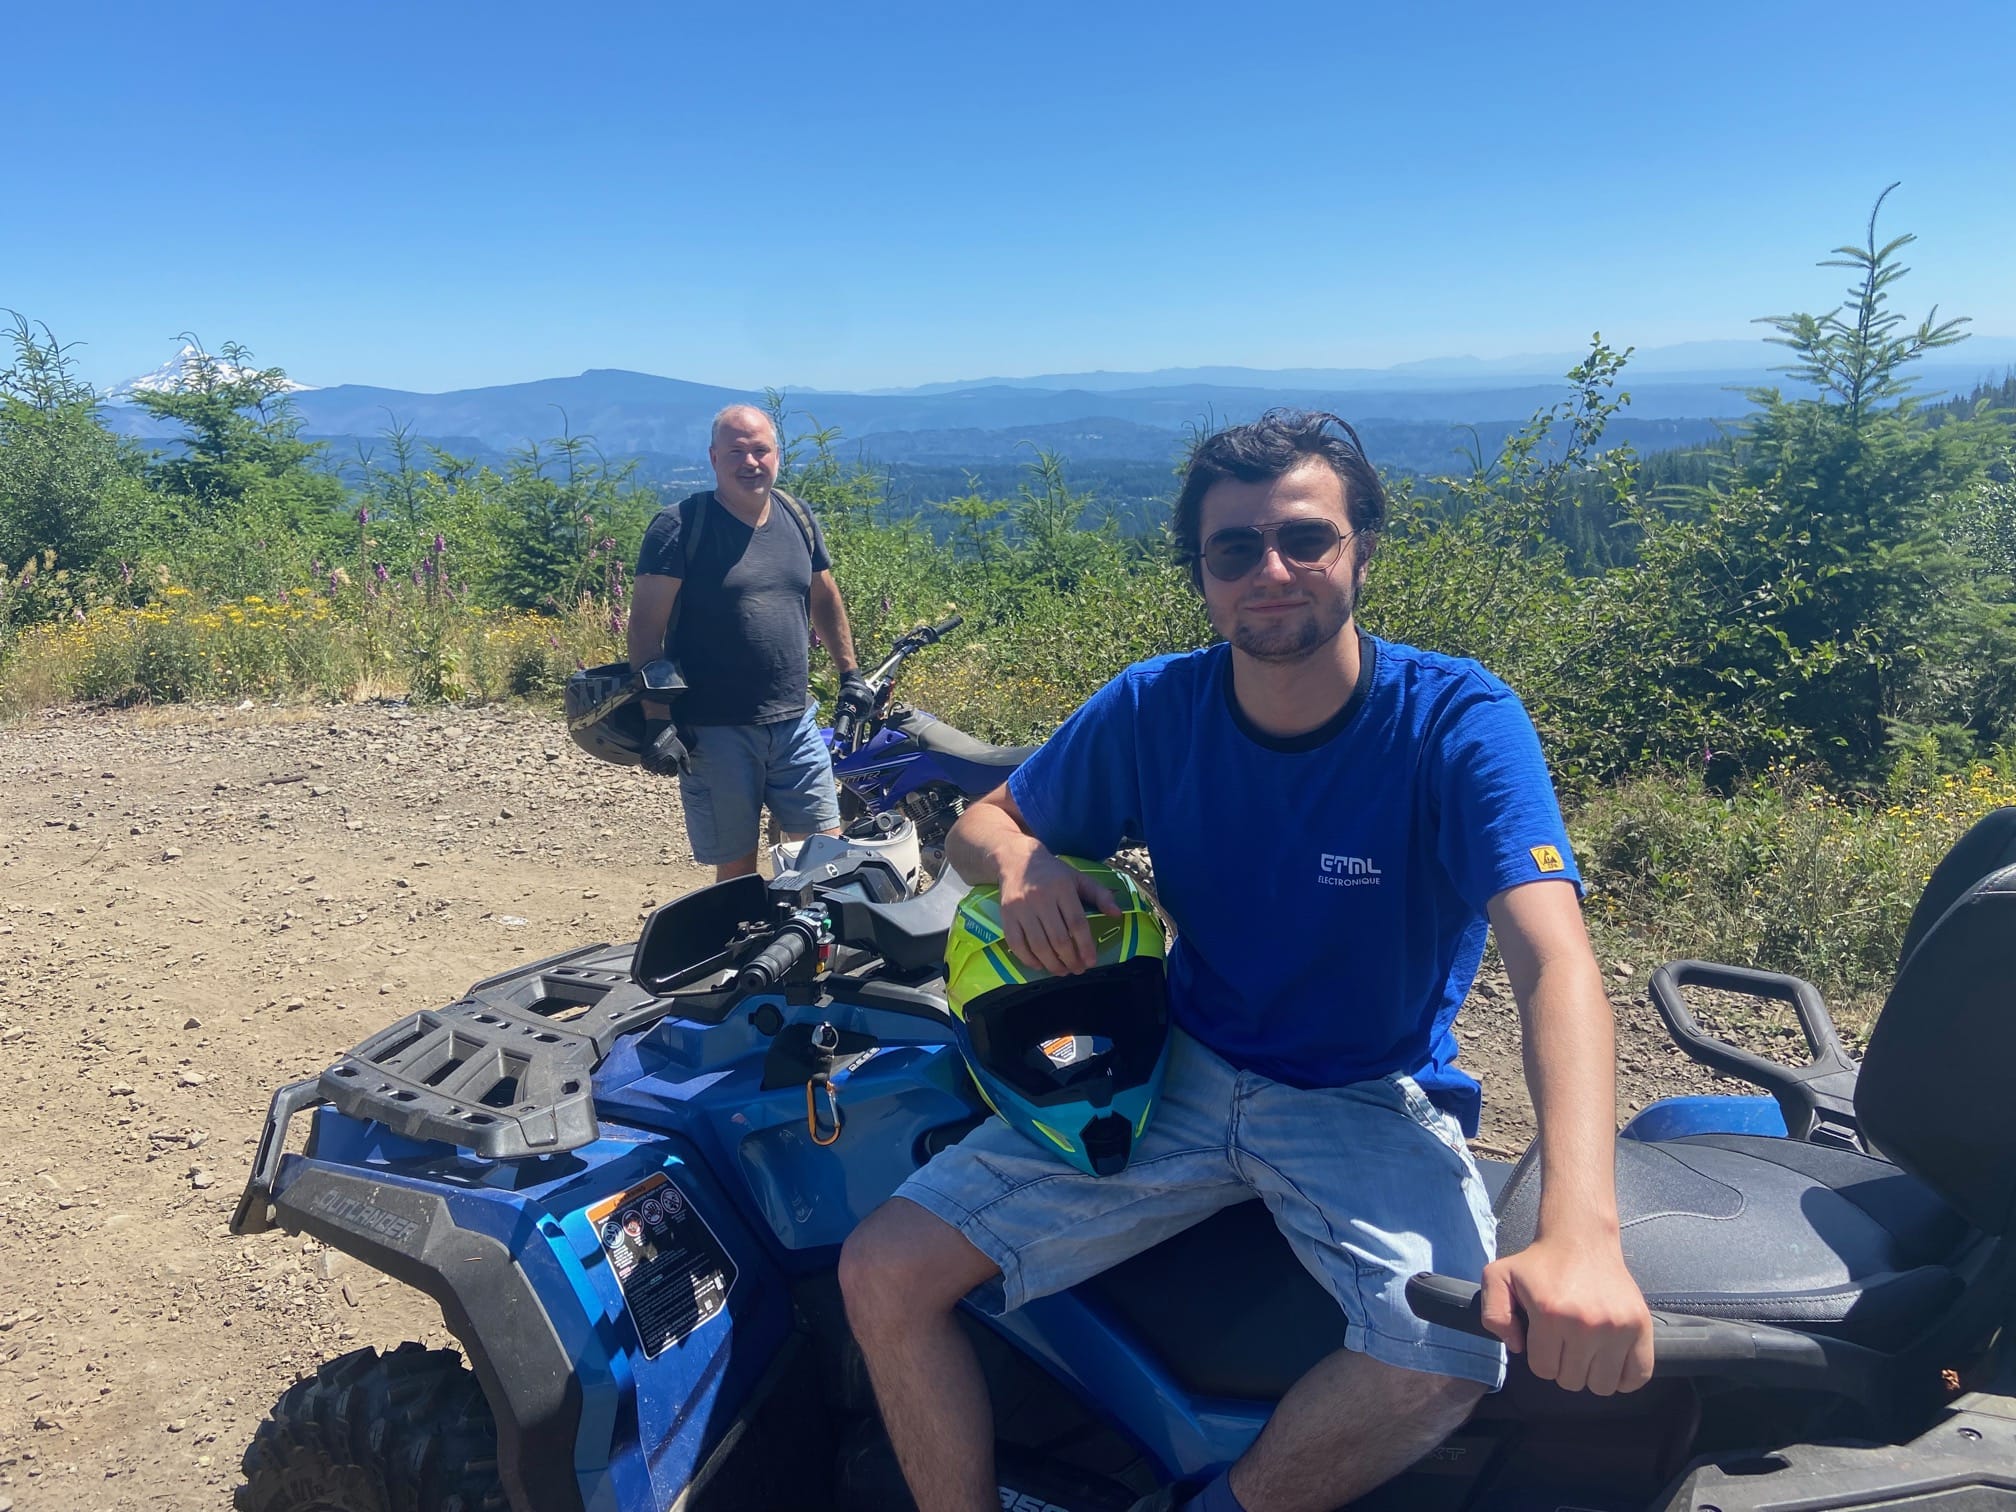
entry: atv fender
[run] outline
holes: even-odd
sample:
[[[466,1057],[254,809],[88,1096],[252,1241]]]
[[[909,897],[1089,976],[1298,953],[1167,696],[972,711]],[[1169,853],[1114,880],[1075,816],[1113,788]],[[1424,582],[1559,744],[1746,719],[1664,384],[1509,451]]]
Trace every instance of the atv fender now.
[[[310,1165],[275,1198],[276,1226],[310,1234],[433,1298],[469,1358],[496,1419],[499,1472],[506,1493],[515,1508],[579,1512],[583,1504],[573,1469],[584,1394],[570,1359],[530,1280],[504,1243],[489,1235],[460,1225],[442,1195]]]
[[[1838,1442],[1798,1445],[1761,1454],[1733,1455],[1697,1462],[1654,1505],[1662,1512],[1793,1512],[1797,1509],[1950,1509],[1954,1512],[1991,1512],[2016,1505],[2016,1399],[1983,1391],[1958,1399],[1919,1437],[1901,1445]]]

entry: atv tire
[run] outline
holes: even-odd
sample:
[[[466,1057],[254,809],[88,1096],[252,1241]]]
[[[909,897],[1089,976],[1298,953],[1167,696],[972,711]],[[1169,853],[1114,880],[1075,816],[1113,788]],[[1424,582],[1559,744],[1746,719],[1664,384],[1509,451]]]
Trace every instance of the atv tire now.
[[[456,1353],[409,1342],[382,1356],[368,1347],[322,1365],[313,1377],[296,1382],[277,1402],[242,1459],[245,1483],[235,1497],[239,1512],[505,1512],[507,1505],[497,1470],[495,1422],[477,1381]]]

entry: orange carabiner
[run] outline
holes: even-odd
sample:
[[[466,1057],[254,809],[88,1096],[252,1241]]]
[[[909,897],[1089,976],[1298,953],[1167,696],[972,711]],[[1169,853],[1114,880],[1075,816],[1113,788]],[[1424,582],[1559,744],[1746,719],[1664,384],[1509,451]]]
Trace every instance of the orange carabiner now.
[[[842,1133],[843,1121],[836,1093],[827,1074],[822,1072],[809,1079],[805,1085],[808,1133],[814,1144],[823,1147],[835,1144]],[[830,1131],[822,1134],[815,1097],[815,1087],[824,1087]]]

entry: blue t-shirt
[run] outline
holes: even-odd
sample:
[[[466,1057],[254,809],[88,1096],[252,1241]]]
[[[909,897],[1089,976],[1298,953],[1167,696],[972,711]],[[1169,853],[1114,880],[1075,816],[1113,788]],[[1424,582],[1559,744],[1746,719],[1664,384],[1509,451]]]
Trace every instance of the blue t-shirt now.
[[[1273,738],[1253,727],[1234,701],[1228,645],[1134,664],[1102,688],[1010,778],[1010,792],[1036,837],[1054,853],[1105,857],[1129,834],[1148,846],[1160,899],[1179,930],[1168,972],[1174,1021],[1234,1065],[1298,1087],[1338,1086],[1402,1071],[1474,1134],[1480,1105],[1479,1085],[1459,1068],[1451,1024],[1472,982],[1487,940],[1486,903],[1505,888],[1544,879],[1581,884],[1536,734],[1516,694],[1476,663],[1362,636],[1360,685],[1335,719],[1301,737]]]

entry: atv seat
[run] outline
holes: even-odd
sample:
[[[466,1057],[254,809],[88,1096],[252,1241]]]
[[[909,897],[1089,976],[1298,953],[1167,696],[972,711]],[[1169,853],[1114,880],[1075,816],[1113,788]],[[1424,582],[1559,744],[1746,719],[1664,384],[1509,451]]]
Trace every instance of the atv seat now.
[[[1856,1346],[1857,1377],[1812,1382],[1850,1395],[1904,1385],[1974,1345],[2000,1322],[2016,1257],[2008,1238],[2016,1223],[2016,1130],[1999,1116],[2016,1063],[2016,809],[2002,809],[1979,821],[1937,867],[1911,920],[1897,976],[1852,1083],[1852,1116],[1867,1154],[1838,1146],[1834,1131],[1816,1130],[1814,1140],[1713,1133],[1657,1142],[1617,1141],[1617,1188],[1625,1256],[1654,1310],[1757,1324]],[[1500,1253],[1514,1252],[1534,1237],[1539,1191],[1538,1151],[1521,1161],[1498,1203]]]
[[[1847,1151],[1771,1137],[1717,1134],[1663,1142],[1619,1141],[1617,1184],[1626,1260],[1654,1310],[1766,1323],[1834,1337],[1887,1353],[1900,1349],[1962,1296],[1961,1269],[1983,1240],[1961,1217],[1920,1183],[1886,1162]],[[1345,1320],[1339,1307],[1301,1265],[1261,1202],[1239,1203],[1080,1287],[1081,1293],[1155,1349],[1164,1367],[1185,1390],[1201,1395],[1271,1401],[1328,1353],[1345,1346]],[[1532,1152],[1515,1167],[1480,1161],[1489,1182],[1502,1184],[1496,1203],[1502,1254],[1531,1243],[1538,1211],[1540,1164]],[[1235,1289],[1205,1279],[1238,1276]]]
[[[1310,1367],[1345,1344],[1345,1317],[1338,1305],[1301,1264],[1262,1201],[1242,1201],[1079,1286],[1076,1291],[1157,1353],[1163,1368],[1187,1392],[1200,1396],[1274,1400]]]
[[[1974,1248],[1976,1237],[1964,1220],[1927,1188],[1885,1161],[1850,1151],[1765,1135],[1707,1134],[1654,1143],[1622,1138],[1617,1143],[1617,1191],[1625,1259],[1653,1310],[1767,1323],[1835,1337],[1886,1352],[1898,1350],[1960,1295],[1964,1284],[1954,1266]],[[1538,1214],[1541,1169],[1536,1148],[1521,1161],[1498,1204],[1500,1251],[1511,1254],[1533,1240]]]
[[[1078,1287],[1078,1293],[1156,1350],[1165,1369],[1186,1390],[1197,1395],[1260,1400],[1274,1400],[1321,1358],[1345,1346],[1345,1316],[1336,1302],[1300,1262],[1262,1201],[1242,1201]],[[1510,1164],[1480,1158],[1478,1165],[1488,1188],[1495,1193],[1512,1173]]]

